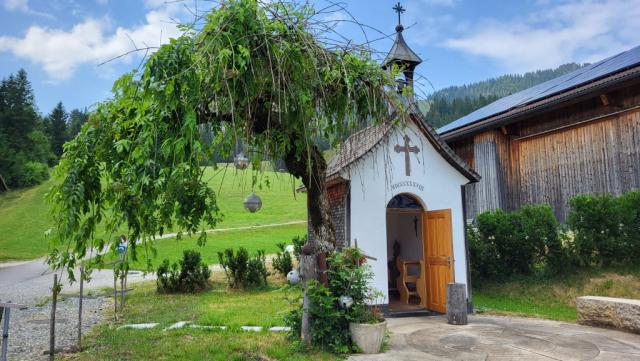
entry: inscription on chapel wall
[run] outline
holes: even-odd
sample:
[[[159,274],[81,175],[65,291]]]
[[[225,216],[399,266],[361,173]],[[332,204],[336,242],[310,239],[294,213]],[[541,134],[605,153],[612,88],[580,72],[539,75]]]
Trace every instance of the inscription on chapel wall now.
[[[391,185],[391,189],[394,190],[404,187],[408,187],[415,188],[421,191],[425,190],[424,189],[424,185],[414,181],[402,181],[400,182],[394,183]]]

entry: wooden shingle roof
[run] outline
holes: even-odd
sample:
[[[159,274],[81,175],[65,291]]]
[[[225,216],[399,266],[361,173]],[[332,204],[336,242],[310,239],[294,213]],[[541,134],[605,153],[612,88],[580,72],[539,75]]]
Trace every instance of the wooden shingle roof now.
[[[386,121],[380,124],[370,126],[354,134],[344,141],[336,154],[331,160],[328,165],[326,174],[328,183],[340,178],[339,174],[341,170],[351,165],[373,150],[374,147],[391,134],[391,130],[395,127],[392,121]],[[409,113],[411,119],[419,128],[434,148],[444,159],[461,173],[471,182],[476,182],[480,180],[480,176],[472,169],[445,143],[431,126],[427,123],[422,114],[418,109],[412,106]]]

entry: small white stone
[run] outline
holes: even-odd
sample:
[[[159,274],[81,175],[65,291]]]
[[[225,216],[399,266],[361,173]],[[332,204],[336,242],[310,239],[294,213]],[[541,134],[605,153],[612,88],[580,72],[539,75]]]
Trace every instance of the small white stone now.
[[[294,245],[289,245],[285,247],[285,251],[289,253],[294,253],[295,249]]]
[[[275,326],[270,328],[269,327],[269,331],[276,332],[287,332],[291,330],[291,328],[290,327],[280,326]]]
[[[262,327],[258,326],[243,326],[240,328],[244,331],[247,331],[258,332],[262,331]]]
[[[201,325],[192,324],[188,327],[200,329],[213,329],[226,330],[227,328],[227,326],[219,326]]]
[[[191,323],[189,322],[191,321],[180,321],[171,325],[163,330],[164,331],[182,328]]]
[[[140,324],[128,324],[118,327],[118,330],[123,329],[150,329],[155,327],[159,324],[157,323],[142,323]]]

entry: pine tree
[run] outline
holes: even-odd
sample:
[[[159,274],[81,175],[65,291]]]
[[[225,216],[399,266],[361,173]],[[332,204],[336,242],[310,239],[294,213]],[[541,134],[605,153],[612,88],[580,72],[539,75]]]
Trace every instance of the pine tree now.
[[[67,129],[69,116],[66,112],[62,102],[59,102],[49,115],[47,121],[47,128],[51,145],[51,149],[56,156],[60,157],[63,152],[63,145],[68,139]]]
[[[88,113],[85,107],[85,110],[76,109],[72,110],[69,115],[70,122],[68,128],[68,133],[67,138],[72,139],[79,133],[83,124],[87,122],[88,118]]]

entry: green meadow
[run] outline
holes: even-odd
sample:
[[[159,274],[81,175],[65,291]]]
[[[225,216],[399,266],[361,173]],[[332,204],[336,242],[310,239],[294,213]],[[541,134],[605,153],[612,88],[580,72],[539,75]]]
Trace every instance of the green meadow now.
[[[218,204],[223,218],[216,228],[231,228],[285,223],[295,221],[304,221],[306,217],[306,194],[294,192],[301,183],[287,173],[269,171],[259,172],[249,170],[237,171],[234,166],[221,165],[216,169],[207,166],[204,177],[211,187],[216,191]],[[49,181],[33,188],[11,191],[0,195],[0,260],[25,260],[46,256],[48,249],[48,242],[44,233],[52,227],[49,207],[44,198],[52,183]],[[252,190],[261,197],[263,204],[262,209],[254,214],[246,211],[243,206],[243,201]],[[234,237],[221,238],[217,243],[222,247],[222,242],[231,242],[224,247],[233,246],[255,238],[255,232],[244,233],[236,233]],[[172,240],[163,240],[168,245]],[[166,247],[176,250],[181,247]],[[284,240],[278,239],[273,244]],[[292,233],[287,231],[283,236]]]

